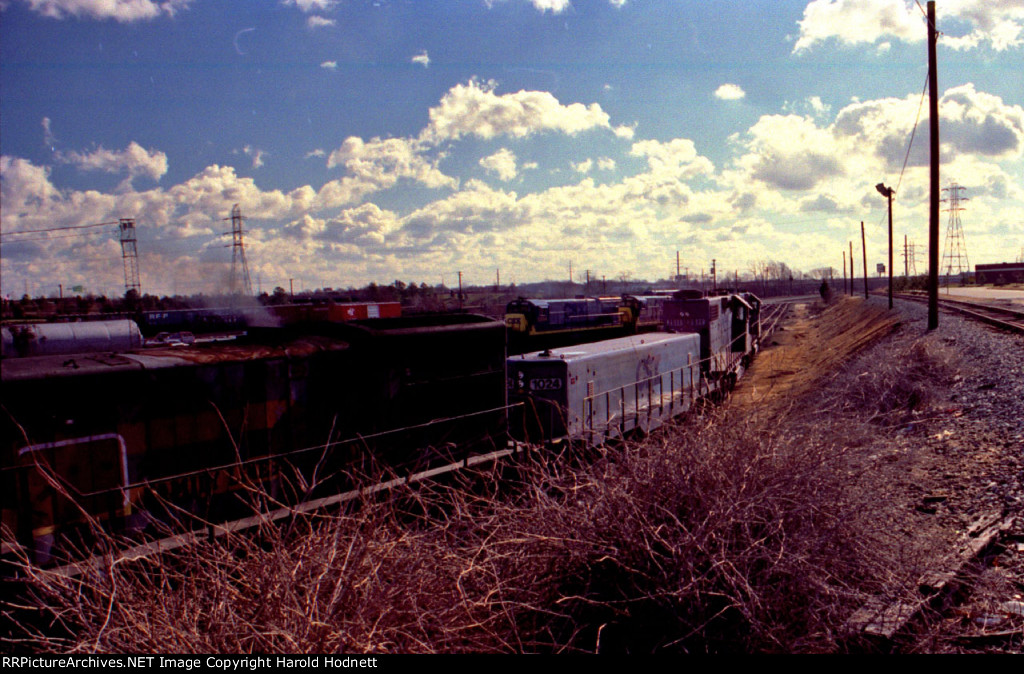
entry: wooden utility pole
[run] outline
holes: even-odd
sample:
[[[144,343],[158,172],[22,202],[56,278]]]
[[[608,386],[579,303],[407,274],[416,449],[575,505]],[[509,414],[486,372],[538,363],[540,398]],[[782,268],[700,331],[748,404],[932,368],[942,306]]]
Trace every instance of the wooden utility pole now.
[[[862,245],[864,277],[864,293],[865,299],[868,299],[868,277],[866,257],[866,239],[865,235],[864,222],[861,220]]]
[[[848,293],[847,292],[847,279],[846,256],[846,250],[842,251],[843,259],[843,272],[844,290],[844,294]]]
[[[938,327],[939,210],[940,196],[939,173],[939,125],[936,44],[937,34],[935,23],[935,0],[929,0],[927,4],[929,107],[930,123],[930,187],[931,191],[929,221],[929,273],[928,288],[929,296],[928,329],[932,330]]]
[[[850,267],[850,286],[849,293],[852,297],[855,293],[854,285],[855,273],[855,261],[853,253],[852,244],[852,240],[849,241]]]

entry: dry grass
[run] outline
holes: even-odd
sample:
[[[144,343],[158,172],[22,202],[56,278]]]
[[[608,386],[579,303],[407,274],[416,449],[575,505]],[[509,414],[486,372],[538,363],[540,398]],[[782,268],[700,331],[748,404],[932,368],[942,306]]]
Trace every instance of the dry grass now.
[[[839,404],[825,406],[772,403],[770,417],[725,409],[690,418],[643,441],[604,450],[586,462],[539,453],[485,475],[460,476],[457,483],[425,485],[352,506],[342,513],[297,516],[285,525],[266,525],[255,535],[235,536],[134,562],[125,562],[72,579],[27,566],[32,601],[48,619],[20,620],[17,649],[82,652],[253,653],[290,652],[829,652],[857,648],[841,630],[845,619],[868,597],[892,590],[891,570],[902,548],[887,542],[879,510],[887,507],[849,475],[848,449],[837,444],[838,430],[869,409],[892,415],[917,403],[904,383],[915,380],[914,392],[933,385],[932,370],[913,363],[943,360],[927,344],[917,356],[899,363],[890,377],[855,378]]]

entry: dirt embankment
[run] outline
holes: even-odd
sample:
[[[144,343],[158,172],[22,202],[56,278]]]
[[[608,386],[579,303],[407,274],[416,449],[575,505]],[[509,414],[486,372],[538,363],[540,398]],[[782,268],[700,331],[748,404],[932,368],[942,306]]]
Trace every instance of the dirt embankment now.
[[[770,341],[748,371],[730,400],[733,407],[756,406],[760,412],[769,412],[775,408],[789,406],[796,398],[802,398],[819,386],[822,378],[837,371],[846,360],[869,344],[891,332],[899,322],[897,314],[855,299],[842,298],[827,306],[820,303],[797,304],[791,309],[792,317],[770,337]]]

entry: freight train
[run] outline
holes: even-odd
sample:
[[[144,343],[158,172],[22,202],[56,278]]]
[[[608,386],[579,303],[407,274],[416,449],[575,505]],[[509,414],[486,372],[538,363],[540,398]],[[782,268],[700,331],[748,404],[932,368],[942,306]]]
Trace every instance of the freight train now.
[[[287,327],[253,328],[236,340],[150,348],[118,347],[99,339],[89,352],[76,352],[75,340],[52,352],[31,356],[22,337],[6,339],[2,362],[0,491],[6,547],[20,545],[44,562],[89,521],[106,528],[132,533],[171,519],[204,521],[243,512],[254,486],[280,502],[295,502],[352,484],[349,473],[369,474],[384,466],[404,473],[523,442],[540,443],[569,439],[597,443],[638,430],[646,431],[688,408],[697,398],[726,388],[742,371],[757,347],[759,303],[751,296],[698,297],[681,294],[661,304],[663,327],[677,334],[645,333],[573,348],[507,356],[506,323],[468,314],[363,319],[355,322],[303,321]]]
[[[697,292],[681,292],[653,303],[623,299],[638,308],[657,307],[663,332],[652,332],[511,356],[507,363],[510,410],[510,433],[518,440],[535,443],[578,438],[595,445],[638,429],[648,432],[667,419],[686,411],[696,400],[732,389],[758,349],[760,330],[760,301],[752,295],[725,294],[708,298]]]

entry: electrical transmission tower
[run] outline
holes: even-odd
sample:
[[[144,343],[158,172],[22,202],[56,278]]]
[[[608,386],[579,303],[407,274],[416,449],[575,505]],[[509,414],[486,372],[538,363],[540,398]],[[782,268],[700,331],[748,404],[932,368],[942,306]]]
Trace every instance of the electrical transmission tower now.
[[[904,251],[902,255],[905,263],[905,275],[910,276],[915,276],[918,274],[916,264],[917,259],[920,257],[920,250],[922,246],[914,244],[913,240],[909,240],[905,237]]]
[[[229,283],[229,294],[237,294],[252,295],[251,281],[245,256],[243,236],[243,218],[241,214],[239,205],[235,204],[231,211],[232,233],[232,265]]]
[[[122,253],[126,294],[134,289],[137,295],[141,295],[141,288],[138,262],[135,220],[131,218],[120,218],[119,223],[119,230]]]
[[[946,210],[950,213],[944,250],[942,269],[947,278],[955,273],[959,275],[970,271],[969,262],[959,212],[965,209],[959,203],[969,199],[962,197],[961,192],[966,189],[954,182],[950,186],[941,191],[949,193],[948,201],[951,206]]]

